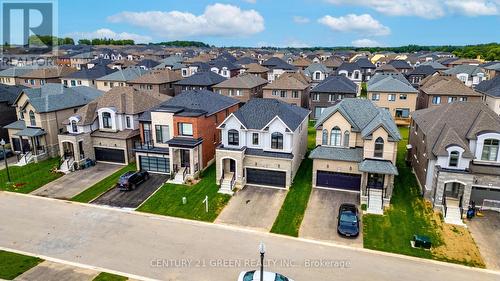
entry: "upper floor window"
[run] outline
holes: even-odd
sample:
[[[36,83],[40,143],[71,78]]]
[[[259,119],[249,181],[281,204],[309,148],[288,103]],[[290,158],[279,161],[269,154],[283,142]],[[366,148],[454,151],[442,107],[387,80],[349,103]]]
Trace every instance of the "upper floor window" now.
[[[384,141],[382,137],[378,137],[375,142],[374,157],[381,158],[383,157],[384,145]]]
[[[400,98],[399,96],[400,100],[407,100],[407,95],[405,94],[400,94]]]
[[[320,80],[321,74],[321,72],[315,72],[315,80]]]
[[[396,99],[396,95],[394,94],[389,94],[388,97],[388,101],[395,101]]]
[[[341,131],[339,127],[334,127],[331,131],[331,137],[330,144],[333,146],[341,146]]]
[[[372,98],[370,98],[374,101],[379,101],[380,99],[380,95],[378,94],[372,94]]]
[[[72,132],[74,132],[74,133],[78,132],[77,123],[75,120],[72,120],[71,123]]]
[[[170,139],[169,132],[169,126],[167,125],[155,125],[156,142],[159,143],[165,143]]]
[[[192,124],[188,123],[179,123],[179,134],[185,136],[193,136],[193,131]]]
[[[102,120],[103,128],[109,129],[112,128],[111,119],[111,113],[107,112],[103,112],[102,115]]]
[[[499,140],[495,139],[485,139],[484,142],[482,153],[481,160],[488,161],[497,161],[498,152],[499,148]]]
[[[456,167],[458,166],[459,156],[459,152],[457,151],[452,151],[451,153],[450,151],[449,167]]]
[[[293,91],[292,92],[292,98],[297,99],[299,98],[299,92],[295,90]]]
[[[350,132],[349,131],[345,131],[344,134],[344,147],[349,147],[350,136]]]
[[[29,111],[29,117],[31,126],[36,126],[36,122],[35,115],[33,111]]]
[[[283,149],[283,134],[279,133],[280,132],[276,132],[271,135],[271,148],[274,149]]]
[[[229,145],[238,146],[239,144],[239,132],[236,130],[232,129],[228,131],[228,143]]]
[[[126,128],[129,128],[129,130],[132,126],[131,118],[130,116],[126,116]]]
[[[313,100],[315,101],[319,101],[320,99],[320,95],[318,93],[314,93],[316,94],[313,94]]]
[[[439,96],[435,96],[433,97],[432,98],[432,104],[440,104],[441,102],[441,97]]]
[[[354,79],[360,79],[360,72],[359,71],[355,71],[353,77],[354,75]]]
[[[325,128],[322,133],[322,145],[328,145],[328,132]]]
[[[259,134],[257,133],[253,133],[252,136],[252,144],[255,145],[259,145]]]

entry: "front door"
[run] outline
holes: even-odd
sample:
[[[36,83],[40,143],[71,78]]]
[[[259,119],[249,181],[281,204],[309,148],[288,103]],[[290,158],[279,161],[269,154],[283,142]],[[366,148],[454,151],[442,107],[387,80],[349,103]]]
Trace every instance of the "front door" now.
[[[25,138],[21,139],[22,145],[22,151],[23,153],[27,153],[27,152],[31,151],[31,147],[30,143],[28,139],[23,139]]]
[[[384,183],[384,175],[382,174],[371,174],[371,172],[368,176],[367,186],[368,188],[383,189]]]
[[[180,151],[181,157],[181,167],[190,167],[190,151],[188,150],[182,150]]]
[[[234,160],[230,159],[230,172],[235,173],[236,167],[236,162]]]

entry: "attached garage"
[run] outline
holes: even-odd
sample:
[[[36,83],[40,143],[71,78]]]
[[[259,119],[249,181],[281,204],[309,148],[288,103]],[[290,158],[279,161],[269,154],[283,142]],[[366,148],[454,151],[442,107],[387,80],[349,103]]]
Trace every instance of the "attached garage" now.
[[[94,149],[95,151],[95,155],[96,161],[110,162],[113,163],[126,164],[125,150],[116,149],[106,148],[95,147]]]
[[[476,206],[482,206],[484,198],[485,199],[499,201],[500,201],[500,189],[491,188],[479,187],[473,186],[472,188],[470,200],[474,201],[476,204]]]
[[[361,175],[344,173],[333,172],[325,171],[317,171],[316,184],[317,187],[333,188],[337,189],[341,189],[353,191],[360,191],[361,181]]]
[[[162,157],[144,156],[139,156],[139,165],[140,169],[145,170],[149,172],[158,173],[169,174],[170,172],[170,160],[171,159]]]
[[[247,184],[251,184],[269,186],[284,188],[286,188],[286,172],[280,171],[269,170],[259,169],[247,168],[246,171]]]

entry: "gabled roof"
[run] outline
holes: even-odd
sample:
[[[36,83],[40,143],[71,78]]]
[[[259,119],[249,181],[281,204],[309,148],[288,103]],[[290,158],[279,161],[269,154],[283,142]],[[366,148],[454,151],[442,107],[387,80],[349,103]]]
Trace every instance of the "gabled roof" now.
[[[268,68],[261,65],[257,63],[251,63],[247,65],[245,65],[246,72],[251,73],[265,73],[269,71],[269,69]]]
[[[436,75],[432,76],[429,76],[422,81],[419,89],[423,91],[429,95],[442,95],[465,96],[481,96],[481,95],[468,87],[461,81],[455,76],[449,75]]]
[[[87,79],[90,80],[94,80],[98,78],[100,78],[117,71],[116,69],[112,69],[104,65],[99,64],[90,69],[84,68],[78,71],[68,74],[61,78]]]
[[[430,66],[437,70],[444,70],[448,69],[447,67],[440,63],[436,61],[429,61],[421,64],[421,66]]]
[[[378,128],[383,127],[394,141],[399,141],[401,138],[399,131],[389,111],[385,109],[377,107],[372,101],[364,99],[346,98],[337,103],[333,106],[326,108],[316,123],[315,128],[318,128],[334,114],[338,112],[350,123],[354,131],[360,132],[362,138],[367,138]]]
[[[308,116],[310,112],[309,110],[274,99],[251,99],[242,107],[234,113],[234,116],[242,123],[245,128],[249,129],[262,130],[273,120],[277,117],[286,124],[290,130],[295,131],[298,127]]]
[[[407,80],[402,74],[398,73],[376,73],[370,80],[367,84],[367,88],[368,92],[385,92],[408,93],[419,93]]]
[[[356,63],[344,62],[336,69],[337,73],[338,73],[343,70],[348,71],[346,72],[351,73],[356,70],[361,70],[361,67]]]
[[[268,81],[259,76],[251,74],[244,73],[244,74],[230,78],[229,79],[222,82],[213,86],[215,88],[233,88],[250,89],[267,84]]]
[[[129,83],[134,84],[163,84],[175,82],[181,80],[182,78],[181,74],[171,70],[166,69],[162,70],[152,70],[145,74],[136,78],[136,79],[129,81]]]
[[[480,66],[470,65],[462,64],[464,65],[458,65],[452,68],[448,69],[444,71],[447,74],[458,74],[465,73],[469,75],[470,76],[475,76],[480,73],[484,73]]]
[[[177,85],[198,86],[212,86],[222,82],[222,81],[226,80],[226,78],[218,74],[211,71],[198,71],[198,72],[175,83]]]
[[[407,61],[401,60],[392,60],[387,63],[387,64],[392,65],[394,68],[399,69],[411,69],[414,68],[410,66]]]
[[[327,66],[329,68],[335,69],[339,67],[343,62],[342,59],[334,56],[333,56],[331,57],[330,57],[323,62],[325,66]]]
[[[492,97],[500,98],[500,76],[496,75],[493,79],[489,80],[485,80],[478,84],[475,88],[475,90],[485,94]]]
[[[11,86],[9,85],[0,84],[0,102],[7,102],[8,105],[13,105],[19,95],[23,90],[27,88],[27,87],[20,85]]]
[[[21,78],[33,78],[38,79],[57,78],[65,76],[76,71],[76,69],[64,66],[58,66],[54,67],[37,68],[29,72],[24,73],[18,76]]]
[[[289,64],[281,59],[277,57],[272,57],[262,63],[262,66],[264,66],[270,69],[275,69],[292,70],[296,70],[296,67],[292,65]]]
[[[293,60],[292,64],[297,67],[307,67],[311,65],[312,63],[312,61],[306,58],[300,57],[294,60]]]
[[[304,70],[304,74],[310,77],[312,77],[314,73],[314,72],[319,71],[325,74],[329,74],[331,72],[326,66],[321,63],[312,63]]]
[[[37,68],[36,66],[25,66],[23,67],[14,67],[8,68],[4,70],[0,71],[0,77],[18,77],[25,74],[30,72]]]
[[[349,79],[343,75],[333,75],[328,77],[321,82],[311,90],[311,93],[344,93],[357,94],[358,88],[356,84]]]
[[[375,69],[376,67],[368,58],[364,57],[357,59],[356,62],[361,68],[370,69]]]
[[[238,65],[236,65],[232,62],[228,60],[222,59],[217,59],[209,62],[208,63],[210,67],[210,68],[215,67],[219,69],[227,68],[227,70],[237,70],[242,68]]]
[[[142,75],[143,75],[148,72],[148,71],[138,67],[128,67],[130,68],[122,69],[117,71],[97,79],[95,80],[100,81],[120,81],[125,82],[133,80]]]
[[[417,67],[409,73],[408,72],[408,76],[416,75],[420,75],[429,76],[439,71],[430,65],[421,65]]]
[[[151,69],[160,64],[160,62],[150,59],[144,59],[138,62],[137,62],[136,66],[141,67],[141,66],[147,69]]]
[[[255,58],[247,57],[243,57],[239,59],[234,63],[241,65],[248,65],[252,63],[256,63],[258,62]]]
[[[304,75],[301,73],[283,73],[276,79],[271,83],[265,86],[264,89],[279,90],[303,90],[308,88],[309,86],[305,77],[300,77]]]

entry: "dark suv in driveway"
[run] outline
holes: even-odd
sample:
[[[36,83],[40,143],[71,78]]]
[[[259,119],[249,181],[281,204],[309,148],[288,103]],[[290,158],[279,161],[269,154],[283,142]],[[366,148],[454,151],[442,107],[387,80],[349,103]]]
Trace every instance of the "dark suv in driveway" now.
[[[358,211],[356,206],[352,204],[342,204],[339,209],[338,218],[338,223],[337,230],[340,235],[348,237],[357,237],[359,234],[359,216]]]
[[[149,173],[146,171],[140,170],[142,171],[131,171],[127,172],[120,176],[117,185],[118,188],[123,191],[127,191],[135,189],[138,185],[144,182],[149,179]]]

